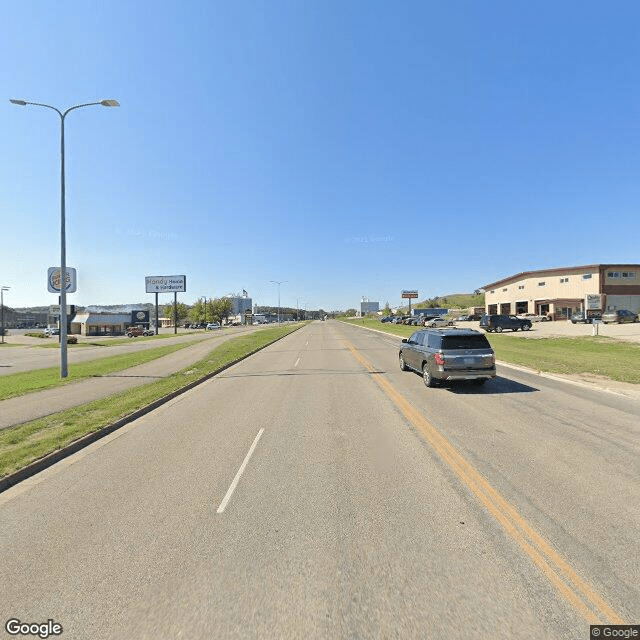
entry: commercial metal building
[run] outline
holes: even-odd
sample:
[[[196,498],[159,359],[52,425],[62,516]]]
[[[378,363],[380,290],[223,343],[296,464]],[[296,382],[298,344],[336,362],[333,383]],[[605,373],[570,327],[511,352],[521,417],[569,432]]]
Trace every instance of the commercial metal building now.
[[[529,313],[549,315],[554,319],[567,319],[573,312],[584,310],[586,297],[599,296],[601,310],[627,309],[637,313],[640,308],[640,264],[593,264],[589,265],[522,272],[484,286],[486,311],[490,314],[516,314]]]

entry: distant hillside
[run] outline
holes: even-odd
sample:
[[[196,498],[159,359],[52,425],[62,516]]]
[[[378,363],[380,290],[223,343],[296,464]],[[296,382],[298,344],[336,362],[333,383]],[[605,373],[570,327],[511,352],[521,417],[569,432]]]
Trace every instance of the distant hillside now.
[[[468,294],[451,294],[444,296],[440,296],[425,300],[412,306],[416,308],[442,307],[443,308],[459,308],[464,309],[475,306],[485,306],[485,298],[484,294],[476,294],[470,293]]]

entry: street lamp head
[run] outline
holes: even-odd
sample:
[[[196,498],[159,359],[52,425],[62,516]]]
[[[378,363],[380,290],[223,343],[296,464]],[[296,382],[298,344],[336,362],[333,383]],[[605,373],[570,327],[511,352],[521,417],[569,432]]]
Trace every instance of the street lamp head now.
[[[117,100],[113,99],[104,99],[106,100],[101,100],[100,103],[102,106],[109,107],[116,107],[120,106],[119,102]]]
[[[21,106],[26,106],[27,104],[27,102],[23,100],[14,99],[10,99],[10,101],[13,105],[14,104]]]

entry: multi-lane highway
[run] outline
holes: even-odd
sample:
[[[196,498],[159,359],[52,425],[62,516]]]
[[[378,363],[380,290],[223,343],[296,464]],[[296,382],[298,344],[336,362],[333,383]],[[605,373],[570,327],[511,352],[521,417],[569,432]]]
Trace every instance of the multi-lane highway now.
[[[582,388],[504,368],[481,389],[455,386],[427,390],[418,375],[400,372],[397,362],[397,339],[336,322],[314,322],[65,461],[0,494],[1,616],[28,622],[53,621],[63,626],[63,638],[239,638],[363,638],[588,639],[589,624],[640,622],[640,465],[640,403],[628,398]]]

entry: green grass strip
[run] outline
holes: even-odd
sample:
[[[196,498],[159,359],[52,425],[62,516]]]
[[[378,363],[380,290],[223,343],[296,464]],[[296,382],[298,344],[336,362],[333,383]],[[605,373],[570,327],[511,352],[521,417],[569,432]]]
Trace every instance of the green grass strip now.
[[[123,354],[100,358],[82,363],[74,363],[69,365],[67,378],[61,379],[59,367],[52,367],[22,372],[0,376],[0,401],[32,392],[64,385],[94,376],[101,376],[146,363],[192,345],[192,342],[185,342],[138,351],[133,353]]]
[[[605,377],[616,381],[640,384],[640,344],[599,336],[585,336],[573,338],[542,338],[524,337],[520,335],[487,333],[487,337],[496,353],[496,358],[504,362],[525,366],[540,371],[564,374],[591,374]],[[407,337],[422,327],[382,323],[375,319],[366,318],[345,321],[358,326],[363,326],[375,329],[401,337]]]
[[[35,460],[64,447],[78,438],[102,428],[212,372],[234,361],[270,344],[280,338],[300,328],[299,324],[271,328],[239,336],[219,346],[204,358],[188,367],[166,378],[99,400],[4,430],[0,432],[0,477],[4,477],[26,466]]]
[[[181,333],[177,334],[171,333],[166,333],[150,336],[140,336],[133,338],[124,337],[118,338],[109,338],[100,340],[97,336],[95,340],[85,340],[75,343],[68,343],[68,349],[79,349],[90,346],[107,347],[118,346],[124,344],[128,344],[173,338],[185,335],[191,335],[194,333],[204,333],[204,331],[198,332],[194,331],[189,333]],[[60,349],[60,344],[57,336],[52,337],[56,340],[43,344],[38,344],[28,345],[46,349]]]

